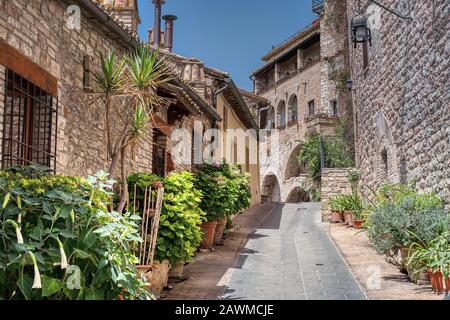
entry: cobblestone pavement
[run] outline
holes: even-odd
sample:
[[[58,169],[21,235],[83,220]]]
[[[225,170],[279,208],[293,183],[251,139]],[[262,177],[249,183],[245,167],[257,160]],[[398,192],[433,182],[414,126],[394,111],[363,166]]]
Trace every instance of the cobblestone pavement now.
[[[248,237],[248,241],[240,253],[232,271],[222,299],[228,299],[245,300],[249,299],[294,300],[303,300],[366,299],[365,295],[353,277],[327,233],[327,224],[321,223],[320,204],[276,204],[274,209],[265,221],[252,233]]]
[[[163,295],[165,299],[178,300],[213,300],[217,299],[223,294],[225,287],[237,258],[240,251],[245,244],[248,235],[253,233],[258,226],[270,215],[274,207],[273,203],[266,203],[249,209],[243,214],[235,217],[234,222],[237,230],[230,232],[227,236],[223,246],[217,246],[214,251],[201,252],[197,254],[194,262],[185,267],[185,275],[189,277],[186,281],[179,283],[172,284],[173,289],[169,291],[165,291]]]
[[[397,267],[387,262],[384,256],[378,255],[375,250],[371,247],[364,232],[359,232],[354,229],[345,227],[338,224],[329,224],[329,231],[330,235],[341,252],[356,278],[364,289],[370,299],[377,300],[391,299],[400,300],[439,300],[444,299],[444,295],[438,295],[433,293],[430,285],[423,285],[419,286],[412,283],[408,280],[407,276],[401,273]]]

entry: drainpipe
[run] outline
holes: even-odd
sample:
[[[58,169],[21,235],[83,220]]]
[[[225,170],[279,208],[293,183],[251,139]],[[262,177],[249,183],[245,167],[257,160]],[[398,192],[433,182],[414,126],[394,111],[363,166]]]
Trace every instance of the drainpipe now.
[[[271,106],[270,105],[266,105],[268,106],[258,109],[258,123],[260,127],[261,125],[261,113],[270,109]],[[261,129],[263,129],[262,127]]]
[[[218,96],[228,88],[231,82],[231,79],[229,78],[225,78],[224,81],[226,83],[225,86],[215,92],[213,96],[213,105],[216,110],[217,110],[217,100]]]

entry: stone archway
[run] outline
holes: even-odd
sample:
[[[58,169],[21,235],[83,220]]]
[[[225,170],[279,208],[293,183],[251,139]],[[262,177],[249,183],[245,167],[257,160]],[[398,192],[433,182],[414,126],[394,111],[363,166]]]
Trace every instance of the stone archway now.
[[[262,188],[262,196],[263,200],[273,202],[280,202],[281,200],[281,191],[279,182],[277,178],[274,174],[269,174],[264,178]]]
[[[311,202],[311,199],[309,195],[306,191],[299,187],[295,187],[290,193],[286,199],[286,203],[290,203]]]
[[[296,147],[293,150],[290,155],[286,164],[285,171],[285,180],[288,180],[294,177],[297,177],[308,172],[306,170],[305,168],[300,166],[298,160],[299,154],[302,146],[301,144]]]

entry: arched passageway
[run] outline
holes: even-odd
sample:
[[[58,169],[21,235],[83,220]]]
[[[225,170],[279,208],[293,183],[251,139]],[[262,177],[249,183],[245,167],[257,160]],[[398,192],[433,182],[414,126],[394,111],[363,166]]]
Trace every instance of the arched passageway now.
[[[307,173],[306,168],[303,167],[299,165],[299,161],[298,160],[300,152],[302,146],[298,145],[291,153],[289,157],[286,165],[285,176],[285,180],[288,180],[294,177],[298,177],[302,174],[306,174]]]
[[[296,187],[291,191],[286,200],[287,203],[294,203],[307,202],[311,202],[311,199],[308,193],[301,188],[300,187]]]
[[[273,175],[268,175],[264,178],[263,185],[262,196],[263,200],[267,201],[276,202],[280,202],[281,200],[281,191],[280,187],[279,182],[276,176],[272,174]]]

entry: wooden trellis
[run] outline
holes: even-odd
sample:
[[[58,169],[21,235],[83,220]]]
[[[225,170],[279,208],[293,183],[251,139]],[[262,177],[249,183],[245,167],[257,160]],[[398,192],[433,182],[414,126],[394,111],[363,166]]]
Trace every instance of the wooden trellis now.
[[[143,241],[140,246],[139,253],[139,264],[143,266],[151,266],[153,265],[160,220],[164,192],[164,188],[158,188],[146,187],[144,191],[143,202],[140,203],[139,199],[137,199],[137,186],[134,184],[134,194],[132,206],[134,214],[137,211],[142,213],[141,234]]]

